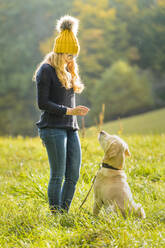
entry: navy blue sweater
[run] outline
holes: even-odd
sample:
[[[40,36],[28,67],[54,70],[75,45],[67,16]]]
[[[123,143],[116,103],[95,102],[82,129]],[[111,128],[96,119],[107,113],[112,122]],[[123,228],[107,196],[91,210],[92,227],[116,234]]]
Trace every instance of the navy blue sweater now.
[[[72,88],[68,90],[64,87],[62,85],[57,76],[55,68],[50,65],[46,63],[44,63],[40,68],[38,72],[36,77],[37,93],[37,101],[39,109],[42,110],[41,116],[39,121],[35,124],[40,128],[46,128],[44,127],[54,128],[62,128],[69,129],[78,130],[79,128],[77,121],[77,117],[74,115],[66,115],[67,107],[74,108],[75,106],[75,94]]]

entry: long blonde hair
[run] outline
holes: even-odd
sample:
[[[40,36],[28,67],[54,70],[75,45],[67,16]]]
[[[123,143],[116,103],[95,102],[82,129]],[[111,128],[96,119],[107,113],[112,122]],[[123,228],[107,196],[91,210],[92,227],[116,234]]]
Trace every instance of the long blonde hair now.
[[[36,81],[36,77],[37,73],[42,65],[45,63],[49,63],[51,66],[55,68],[59,80],[63,86],[67,89],[69,89],[73,87],[74,92],[79,93],[81,93],[82,92],[84,88],[84,84],[82,83],[78,74],[78,66],[74,58],[70,63],[66,64],[63,53],[58,53],[50,52],[45,56],[43,60],[37,67],[37,68],[34,73],[33,77],[33,81]],[[67,69],[66,67],[67,65]]]

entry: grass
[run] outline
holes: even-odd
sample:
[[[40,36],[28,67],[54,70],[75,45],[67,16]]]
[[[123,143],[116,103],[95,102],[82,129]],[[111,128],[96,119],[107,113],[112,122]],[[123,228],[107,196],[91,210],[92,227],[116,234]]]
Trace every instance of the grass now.
[[[158,134],[165,133],[165,107],[161,109],[152,111],[142,114],[126,118],[120,119],[122,120],[117,120],[105,123],[103,127],[104,130],[110,133],[116,133],[120,130],[121,130],[123,134],[127,135],[138,134]],[[91,136],[95,135],[97,129],[94,125],[93,127],[91,127],[86,130],[86,134],[87,136]]]
[[[38,137],[34,138],[25,138],[19,137],[15,138],[9,137],[0,138],[0,155],[1,159],[0,168],[1,172],[0,185],[0,247],[5,248],[18,248],[16,247],[30,248],[87,247],[93,248],[114,247],[119,247],[123,248],[136,247],[156,248],[165,247],[165,201],[164,197],[165,179],[165,159],[164,155],[165,147],[165,134],[152,134],[148,135],[121,135],[129,145],[132,156],[126,160],[126,172],[128,179],[135,201],[140,202],[143,206],[147,216],[145,220],[137,219],[132,215],[126,219],[113,213],[107,215],[103,209],[97,218],[92,215],[93,195],[93,191],[80,211],[79,207],[91,186],[91,182],[98,169],[103,156],[103,152],[95,136],[89,138],[81,139],[82,151],[83,158],[80,178],[78,182],[76,192],[68,215],[62,215],[52,216],[48,209],[47,188],[49,176],[49,168],[46,151]]]

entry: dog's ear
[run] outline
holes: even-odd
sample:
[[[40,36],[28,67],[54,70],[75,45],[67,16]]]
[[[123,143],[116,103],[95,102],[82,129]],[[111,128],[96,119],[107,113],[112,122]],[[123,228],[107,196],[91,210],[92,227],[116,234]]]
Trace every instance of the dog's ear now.
[[[131,156],[131,154],[129,150],[128,145],[125,151],[125,155],[127,156]]]
[[[108,148],[105,153],[104,159],[109,159],[116,156],[120,150],[121,148],[120,144],[115,141],[113,141],[108,147]]]

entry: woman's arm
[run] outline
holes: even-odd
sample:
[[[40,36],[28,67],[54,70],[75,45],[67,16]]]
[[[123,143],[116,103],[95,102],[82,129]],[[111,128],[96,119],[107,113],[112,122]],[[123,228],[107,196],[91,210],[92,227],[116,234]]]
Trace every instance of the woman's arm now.
[[[36,78],[37,84],[37,101],[39,109],[48,111],[49,113],[53,113],[59,116],[64,115],[78,115],[83,116],[87,114],[89,110],[87,107],[83,106],[80,105],[74,108],[70,108],[66,106],[57,104],[49,100],[49,96],[51,80],[49,69],[43,68],[42,69],[39,73]]]
[[[50,84],[51,82],[50,73],[47,68],[42,68],[42,69],[39,73],[36,78],[37,86],[37,101],[39,109],[49,111],[47,112],[53,113],[60,116],[66,114],[67,110],[67,107],[62,105],[57,104],[49,100]]]

